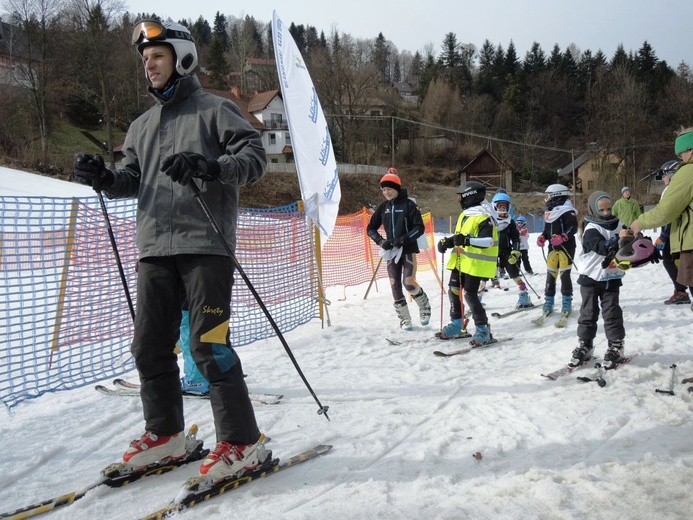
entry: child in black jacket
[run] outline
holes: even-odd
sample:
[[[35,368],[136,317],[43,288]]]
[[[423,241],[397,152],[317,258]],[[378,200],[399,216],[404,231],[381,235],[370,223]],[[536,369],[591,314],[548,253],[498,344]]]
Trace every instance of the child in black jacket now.
[[[545,222],[542,234],[537,238],[537,245],[542,248],[549,241],[547,260],[547,275],[545,289],[545,302],[543,308],[543,315],[547,316],[553,312],[554,302],[556,291],[556,281],[560,277],[562,300],[562,315],[566,317],[570,314],[572,307],[573,288],[571,278],[571,270],[576,248],[575,236],[578,226],[577,211],[573,206],[569,198],[570,192],[566,186],[559,184],[549,185],[546,191],[546,204],[547,210],[544,215]]]
[[[500,269],[505,271],[512,280],[517,284],[520,291],[518,302],[516,308],[529,308],[534,306],[530,299],[526,285],[520,274],[520,261],[521,257],[520,246],[520,236],[517,225],[510,213],[511,204],[511,200],[507,193],[501,193],[495,195],[492,200],[494,209],[497,214],[497,219],[499,234],[499,241],[498,264]]]
[[[415,202],[408,197],[407,191],[403,189],[396,169],[390,168],[387,174],[381,178],[380,184],[385,201],[375,210],[367,227],[367,235],[382,248],[381,256],[387,259],[387,268],[394,300],[395,311],[400,320],[400,327],[406,330],[412,330],[411,317],[403,291],[403,287],[411,294],[419,309],[419,315],[422,326],[428,325],[431,314],[430,302],[422,287],[416,281],[417,260],[416,255],[419,251],[417,240],[425,231],[421,213]],[[381,226],[385,229],[386,239],[379,232]]]
[[[575,262],[580,273],[578,279],[582,300],[577,332],[579,345],[573,352],[568,366],[575,367],[580,366],[591,359],[594,349],[593,341],[597,333],[600,304],[604,322],[603,326],[608,342],[608,347],[604,359],[604,368],[611,368],[623,360],[623,354],[625,331],[622,310],[619,303],[620,289],[624,272],[616,268],[613,259],[619,248],[619,236],[624,240],[633,240],[627,229],[618,230],[619,219],[612,214],[612,199],[606,192],[598,191],[591,194],[588,200],[588,214],[585,218],[586,225],[582,238],[582,250]]]

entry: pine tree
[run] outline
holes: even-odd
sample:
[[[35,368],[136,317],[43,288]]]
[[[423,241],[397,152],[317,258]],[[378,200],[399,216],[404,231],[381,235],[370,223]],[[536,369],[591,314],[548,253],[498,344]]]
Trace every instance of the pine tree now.
[[[230,68],[225,56],[223,39],[215,35],[212,39],[210,46],[208,58],[208,66],[211,83],[214,89],[224,90],[229,86],[227,85]]]
[[[214,22],[213,37],[218,38],[224,52],[228,51],[230,47],[229,36],[227,31],[228,27],[228,23],[225,16],[217,11]]]

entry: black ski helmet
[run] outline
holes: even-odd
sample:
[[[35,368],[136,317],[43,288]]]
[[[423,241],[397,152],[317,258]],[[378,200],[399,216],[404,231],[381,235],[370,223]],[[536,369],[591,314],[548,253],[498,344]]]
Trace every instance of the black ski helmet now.
[[[459,199],[463,210],[480,204],[485,199],[486,193],[486,188],[482,183],[475,181],[468,181],[462,183],[458,188],[456,193],[460,196]]]
[[[666,162],[660,167],[659,171],[662,176],[667,176],[671,180],[676,172],[680,164],[680,160],[671,160]]]

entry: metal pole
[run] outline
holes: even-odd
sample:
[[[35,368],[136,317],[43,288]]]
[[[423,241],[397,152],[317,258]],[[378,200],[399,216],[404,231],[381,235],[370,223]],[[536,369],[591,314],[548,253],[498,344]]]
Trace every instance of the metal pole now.
[[[304,375],[276,322],[273,318],[243,269],[239,263],[235,255],[210,211],[208,206],[201,196],[200,190],[193,180],[189,183],[194,195],[217,235],[223,247],[231,259],[234,266],[241,276],[271,325],[276,334],[286,351],[296,370],[319,407],[318,414],[324,414],[327,420],[330,420],[327,414],[329,407],[323,406]]]
[[[135,319],[135,312],[124,271],[115,238],[103,196],[101,191],[98,191],[98,196],[103,216],[107,227],[108,233],[116,261],[124,291],[133,322]]]
[[[395,165],[395,121],[394,117],[391,117],[391,166],[394,167]]]
[[[574,149],[571,149],[571,159],[572,171],[573,193],[573,206],[577,207],[576,200],[576,196],[577,188],[576,181],[575,162]]]

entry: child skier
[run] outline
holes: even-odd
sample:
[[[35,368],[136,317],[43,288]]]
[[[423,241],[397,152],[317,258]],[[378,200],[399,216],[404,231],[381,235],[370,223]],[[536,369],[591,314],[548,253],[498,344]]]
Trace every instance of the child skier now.
[[[572,307],[573,288],[571,278],[571,269],[576,248],[575,235],[578,226],[577,217],[577,211],[573,206],[569,198],[570,192],[566,186],[559,184],[552,184],[545,190],[547,210],[544,215],[545,222],[542,234],[537,238],[537,245],[543,249],[545,242],[549,242],[547,261],[547,275],[545,289],[545,302],[542,310],[544,318],[553,312],[554,300],[556,292],[556,280],[560,277],[562,300],[562,314],[565,318],[570,314]]]
[[[470,343],[475,346],[486,344],[494,341],[489,328],[487,316],[478,296],[481,280],[495,277],[498,254],[498,234],[495,213],[490,204],[485,200],[486,190],[483,184],[473,181],[463,182],[457,191],[457,197],[463,210],[458,219],[454,236],[441,239],[438,244],[438,250],[443,255],[447,249],[454,248],[447,265],[451,273],[449,283],[450,317],[452,322],[436,335],[442,339],[468,337],[462,311],[462,289],[466,303],[471,309],[476,331]]]
[[[576,261],[580,274],[578,278],[582,300],[577,332],[579,344],[572,354],[572,358],[568,364],[572,367],[580,366],[591,359],[594,349],[593,339],[596,337],[600,303],[604,322],[604,331],[608,341],[608,346],[604,359],[604,367],[608,369],[623,361],[623,354],[625,333],[622,310],[619,304],[619,294],[624,272],[617,269],[613,259],[619,248],[619,236],[625,241],[632,241],[632,235],[625,229],[618,230],[619,218],[612,213],[612,199],[606,192],[596,191],[588,198],[588,214],[584,219],[586,224],[582,240],[582,251]]]
[[[535,306],[531,303],[525,282],[522,279],[519,268],[519,261],[521,257],[520,246],[520,236],[517,225],[510,215],[511,200],[507,193],[498,193],[492,198],[493,207],[497,215],[497,225],[499,233],[499,249],[498,264],[501,270],[505,270],[509,277],[513,279],[520,289],[519,298],[516,308],[527,308]]]
[[[528,251],[529,251],[529,231],[526,224],[526,217],[520,215],[517,219],[517,226],[520,239],[520,250],[523,267],[525,274],[534,274],[530,263]]]
[[[416,254],[420,252],[416,239],[424,233],[425,229],[420,211],[413,200],[409,198],[406,190],[402,188],[401,181],[396,169],[390,168],[380,181],[382,192],[386,200],[375,210],[367,227],[367,235],[383,249],[383,257],[387,259],[387,269],[394,301],[395,310],[400,321],[400,327],[405,330],[412,330],[411,317],[403,291],[403,287],[411,294],[419,309],[419,317],[422,325],[428,325],[431,313],[431,309],[428,297],[416,280],[417,261]],[[386,235],[385,240],[378,231],[383,225]]]

